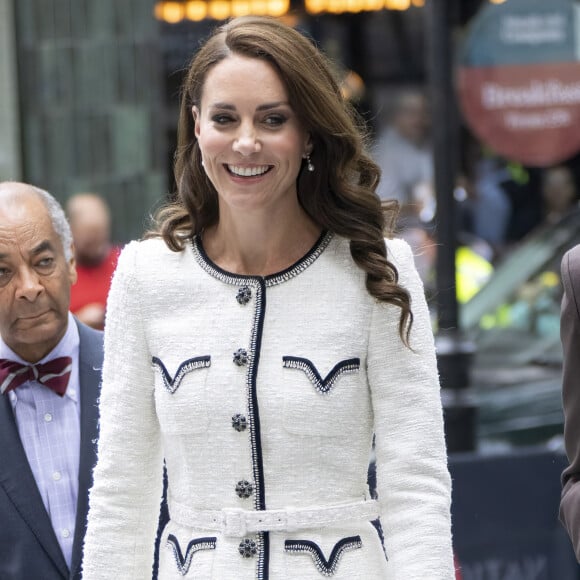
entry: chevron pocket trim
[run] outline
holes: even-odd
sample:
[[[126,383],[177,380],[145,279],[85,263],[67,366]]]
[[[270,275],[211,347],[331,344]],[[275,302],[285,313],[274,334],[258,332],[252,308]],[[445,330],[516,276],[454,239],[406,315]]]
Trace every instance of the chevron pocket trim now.
[[[203,550],[215,550],[216,546],[216,537],[204,537],[195,539],[190,541],[186,550],[185,555],[183,555],[177,538],[172,534],[170,534],[167,539],[167,547],[172,548],[178,570],[181,575],[184,576],[188,573],[194,554]]]
[[[326,376],[322,378],[316,366],[308,359],[301,357],[287,356],[283,356],[283,368],[298,369],[303,371],[314,386],[321,394],[328,394],[333,388],[340,377],[344,374],[358,372],[360,368],[360,358],[354,358],[343,360],[336,364]]]
[[[152,363],[154,367],[158,369],[161,374],[165,390],[172,394],[178,389],[185,375],[194,370],[202,368],[206,368],[211,366],[211,357],[208,355],[188,359],[180,364],[176,372],[174,378],[170,375],[162,361],[157,357],[152,357]]]
[[[315,542],[307,540],[285,540],[285,551],[292,554],[306,553],[310,554],[318,571],[324,576],[328,577],[334,575],[336,572],[340,561],[345,552],[362,548],[362,539],[358,536],[347,537],[342,539],[335,544],[330,556],[327,561],[321,549]]]

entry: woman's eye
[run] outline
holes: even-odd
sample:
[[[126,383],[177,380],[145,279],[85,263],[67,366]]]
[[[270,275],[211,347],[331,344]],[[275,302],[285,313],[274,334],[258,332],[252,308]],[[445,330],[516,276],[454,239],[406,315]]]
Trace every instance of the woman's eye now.
[[[223,114],[217,114],[212,117],[212,121],[217,124],[219,125],[223,125],[233,121],[233,117],[231,115]]]
[[[272,115],[267,117],[265,121],[267,125],[274,127],[276,127],[284,124],[287,120],[286,116],[280,115]]]

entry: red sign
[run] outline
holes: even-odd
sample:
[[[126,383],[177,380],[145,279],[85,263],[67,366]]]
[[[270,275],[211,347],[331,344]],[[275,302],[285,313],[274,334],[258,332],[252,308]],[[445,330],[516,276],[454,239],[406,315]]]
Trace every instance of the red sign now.
[[[466,121],[480,140],[502,155],[530,166],[549,166],[563,161],[580,151],[580,67],[576,24],[579,13],[578,4],[570,0],[511,0],[502,5],[487,5],[471,25],[460,61],[457,79],[459,101]]]
[[[463,113],[473,130],[482,141],[491,145],[497,153],[531,166],[546,166],[560,162],[570,157],[580,150],[580,65],[576,63],[460,69],[458,79]]]

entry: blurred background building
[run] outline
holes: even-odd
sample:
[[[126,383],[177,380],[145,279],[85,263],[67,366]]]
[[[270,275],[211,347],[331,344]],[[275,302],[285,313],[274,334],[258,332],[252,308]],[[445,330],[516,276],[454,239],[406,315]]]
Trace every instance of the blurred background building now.
[[[0,179],[21,179],[48,189],[63,201],[78,191],[95,191],[105,197],[113,212],[113,237],[120,242],[140,236],[149,212],[173,187],[171,172],[177,117],[178,91],[182,72],[202,38],[221,20],[244,12],[266,13],[285,18],[314,37],[338,65],[344,80],[344,90],[366,119],[372,132],[377,131],[386,119],[399,90],[409,87],[426,87],[424,0],[203,0],[164,2],[147,0],[0,0]],[[455,20],[465,22],[483,0],[461,0]]]
[[[391,121],[401,95],[416,90],[429,96],[425,0],[98,0],[0,0],[0,179],[23,179],[50,190],[63,202],[78,191],[94,191],[105,197],[113,212],[113,237],[120,242],[140,236],[150,210],[173,189],[171,166],[175,147],[179,88],[183,72],[200,42],[220,20],[243,13],[265,13],[282,18],[309,34],[332,57],[343,80],[343,90],[366,120],[372,137],[377,140]],[[509,178],[503,203],[517,208],[504,218],[508,226],[503,238],[509,243],[519,240],[541,220],[541,171],[523,169],[515,180]],[[480,6],[505,0],[455,0],[448,19],[459,37]],[[474,163],[469,154],[472,137],[464,126],[458,156],[464,173],[469,175]],[[571,167],[577,180],[578,162]],[[429,195],[423,185],[415,190]],[[424,129],[429,140],[428,116]]]
[[[0,179],[21,179],[47,189],[62,201],[78,191],[96,191],[106,198],[113,212],[115,239],[126,240],[141,235],[144,221],[151,207],[166,191],[166,146],[161,116],[163,76],[160,57],[160,29],[153,15],[153,2],[145,0],[0,0]]]

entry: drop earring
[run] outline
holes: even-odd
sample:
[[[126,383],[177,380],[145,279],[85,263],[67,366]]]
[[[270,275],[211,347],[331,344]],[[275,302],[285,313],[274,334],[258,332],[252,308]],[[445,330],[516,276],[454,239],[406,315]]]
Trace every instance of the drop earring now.
[[[305,155],[305,157],[307,164],[307,170],[312,173],[315,169],[315,168],[314,164],[313,164],[309,153]]]

